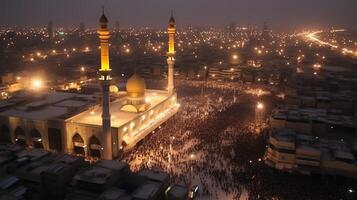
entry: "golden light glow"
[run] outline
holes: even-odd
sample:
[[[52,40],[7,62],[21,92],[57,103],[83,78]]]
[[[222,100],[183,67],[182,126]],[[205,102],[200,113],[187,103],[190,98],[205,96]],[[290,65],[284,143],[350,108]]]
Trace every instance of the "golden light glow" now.
[[[314,63],[313,68],[317,69],[321,68],[321,64],[317,64],[319,63],[315,64]]]
[[[108,28],[105,26],[101,26],[101,27],[98,31],[99,36],[100,40],[101,59],[101,67],[100,71],[111,71],[109,63],[109,40],[110,36]]]
[[[42,80],[38,79],[33,79],[32,82],[32,88],[36,90],[41,89],[43,87],[43,83]]]
[[[168,54],[175,54],[175,39],[176,27],[174,26],[169,26],[168,30],[169,38],[168,47],[169,45]]]

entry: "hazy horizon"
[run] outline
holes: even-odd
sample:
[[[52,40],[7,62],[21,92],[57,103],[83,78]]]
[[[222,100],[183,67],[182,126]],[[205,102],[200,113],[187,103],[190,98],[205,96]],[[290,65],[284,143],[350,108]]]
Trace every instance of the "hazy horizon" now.
[[[109,19],[112,26],[119,20],[121,27],[149,27],[158,28],[165,27],[170,14],[170,10],[174,9],[175,16],[177,23],[181,26],[191,25],[196,26],[208,26],[223,27],[233,22],[239,25],[245,25],[249,24],[260,26],[266,20],[272,28],[278,30],[291,30],[302,29],[312,27],[328,27],[332,26],[341,27],[350,27],[355,28],[357,25],[357,16],[357,1],[349,0],[263,0],[59,0],[2,0],[0,11],[0,26],[46,26],[51,19],[56,27],[76,27],[82,22],[88,27],[95,27],[101,12],[101,5],[105,6],[106,14]]]

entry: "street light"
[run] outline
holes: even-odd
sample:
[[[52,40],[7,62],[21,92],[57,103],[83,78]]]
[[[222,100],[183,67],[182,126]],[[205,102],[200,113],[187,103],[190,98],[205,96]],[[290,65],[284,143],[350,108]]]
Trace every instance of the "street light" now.
[[[41,89],[43,85],[42,80],[38,79],[34,79],[32,82],[32,88],[36,90]]]
[[[194,155],[193,152],[190,156],[191,159],[194,159]]]
[[[257,125],[261,125],[262,121],[263,121],[264,113],[264,104],[262,102],[258,102],[256,106],[255,113],[256,121]]]

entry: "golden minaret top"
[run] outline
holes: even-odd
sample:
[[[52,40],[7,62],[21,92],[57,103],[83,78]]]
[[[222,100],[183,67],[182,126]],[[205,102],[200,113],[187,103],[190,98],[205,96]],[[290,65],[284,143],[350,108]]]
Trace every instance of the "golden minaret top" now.
[[[110,35],[108,27],[108,20],[104,13],[104,9],[103,7],[102,16],[100,17],[99,24],[100,22],[100,27],[97,31],[100,39],[101,57],[101,66],[100,71],[110,71],[109,58],[109,41]]]
[[[168,55],[174,55],[175,53],[175,39],[176,27],[175,20],[173,16],[173,11],[171,11],[171,17],[169,21],[168,31],[169,37],[169,44]]]

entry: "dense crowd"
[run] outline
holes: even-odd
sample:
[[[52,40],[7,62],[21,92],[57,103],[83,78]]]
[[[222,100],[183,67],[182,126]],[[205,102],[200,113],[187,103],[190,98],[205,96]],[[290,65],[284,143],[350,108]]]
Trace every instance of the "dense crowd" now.
[[[282,173],[268,167],[264,163],[263,157],[266,146],[268,128],[261,128],[265,124],[255,123],[254,105],[257,100],[256,96],[245,93],[246,87],[205,87],[203,92],[201,85],[191,84],[179,87],[179,101],[181,105],[179,112],[171,119],[161,126],[159,130],[145,139],[143,143],[125,155],[124,160],[130,163],[133,170],[138,170],[142,168],[157,168],[167,171],[175,182],[191,186],[199,184],[201,199],[337,199],[341,196],[343,188],[347,188],[351,183],[344,180],[296,175]],[[334,193],[336,186],[330,181],[339,181],[339,187],[340,193]],[[306,191],[303,195],[300,191]],[[326,187],[331,190],[325,191]]]

